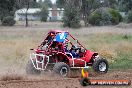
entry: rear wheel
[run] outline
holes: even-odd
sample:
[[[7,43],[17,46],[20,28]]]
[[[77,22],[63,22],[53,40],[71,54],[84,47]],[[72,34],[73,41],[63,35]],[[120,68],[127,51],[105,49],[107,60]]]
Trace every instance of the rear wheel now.
[[[108,62],[106,59],[100,58],[98,59],[96,59],[93,64],[93,67],[94,71],[101,73],[107,73],[109,67]]]
[[[68,76],[70,68],[69,67],[66,63],[62,62],[57,62],[59,63],[56,63],[53,69],[53,72],[63,77],[64,77]]]
[[[26,73],[29,74],[35,75],[36,74],[40,74],[42,72],[39,70],[35,69],[35,66],[34,68],[33,64],[31,60],[29,60],[26,66]],[[36,65],[35,59],[34,61],[35,65]]]

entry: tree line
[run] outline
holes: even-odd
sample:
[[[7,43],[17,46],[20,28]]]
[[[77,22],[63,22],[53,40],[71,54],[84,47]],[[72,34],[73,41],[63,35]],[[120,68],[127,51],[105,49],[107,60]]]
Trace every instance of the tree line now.
[[[64,13],[62,22],[64,27],[71,27],[76,28],[81,27],[80,21],[82,20],[84,22],[85,26],[88,26],[89,24],[94,25],[100,25],[98,26],[105,25],[115,25],[122,21],[127,22],[132,22],[132,0],[56,0],[56,4],[58,8],[64,8]],[[53,4],[52,4],[51,0],[39,0],[38,2],[35,0],[0,0],[0,21],[2,24],[3,25],[15,25],[14,16],[15,11],[22,8],[26,8],[28,12],[29,7],[30,8],[41,8],[41,12],[39,13],[41,17],[41,21],[45,21],[47,20],[48,12],[48,8],[51,8]],[[126,12],[124,13],[128,16],[126,17],[122,17],[119,12]],[[28,26],[28,22],[27,15],[26,13],[26,22],[25,26]]]
[[[132,0],[57,0],[57,2],[56,2],[58,7],[66,9],[65,10],[63,20],[63,26],[71,27],[76,28],[80,27],[81,26],[80,22],[82,19],[85,25],[85,26],[92,25],[96,25],[100,26],[105,25],[115,25],[123,21],[124,22],[132,22]],[[123,16],[118,12],[123,12],[127,15],[125,17],[121,17]]]
[[[28,24],[27,12],[29,8],[40,8],[42,9],[40,13],[39,13],[41,16],[41,21],[47,21],[44,19],[48,19],[46,18],[48,15],[48,10],[49,6],[51,9],[52,5],[52,2],[49,0],[43,0],[45,1],[39,0],[39,2],[38,2],[35,0],[0,0],[0,23],[1,21],[2,25],[13,26],[15,23],[14,17],[15,11],[19,9],[26,8],[26,12],[25,16],[26,18],[25,25],[27,28]]]

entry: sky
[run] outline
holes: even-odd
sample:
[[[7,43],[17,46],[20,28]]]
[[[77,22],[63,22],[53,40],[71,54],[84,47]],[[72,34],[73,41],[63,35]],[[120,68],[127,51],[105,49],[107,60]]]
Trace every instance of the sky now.
[[[55,0],[50,0],[53,2],[51,3],[55,3],[57,1]],[[38,1],[40,0],[36,0]]]
[[[55,4],[56,0],[51,0],[53,4],[54,2]]]

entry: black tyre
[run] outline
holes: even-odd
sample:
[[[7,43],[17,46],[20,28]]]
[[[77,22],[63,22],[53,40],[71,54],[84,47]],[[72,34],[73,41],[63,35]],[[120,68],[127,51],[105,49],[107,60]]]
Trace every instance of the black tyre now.
[[[41,73],[41,71],[36,69],[35,68],[33,65],[31,60],[29,60],[26,66],[26,73],[28,74],[37,75]],[[34,60],[34,62],[35,62],[35,61]],[[35,65],[36,65],[36,64],[35,63]]]
[[[83,86],[87,86],[91,84],[90,80],[87,78],[83,78],[80,80],[80,84]]]
[[[70,68],[69,67],[66,63],[62,62],[59,62],[55,64],[53,70],[53,72],[59,75],[59,76],[66,77],[68,76]]]
[[[103,73],[107,73],[109,67],[108,62],[106,59],[100,58],[98,59],[96,59],[93,64],[93,68],[95,72]]]

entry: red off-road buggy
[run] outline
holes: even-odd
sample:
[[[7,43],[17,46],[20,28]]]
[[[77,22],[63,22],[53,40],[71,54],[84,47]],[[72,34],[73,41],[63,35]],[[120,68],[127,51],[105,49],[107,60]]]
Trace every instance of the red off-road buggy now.
[[[106,73],[108,70],[108,64],[107,60],[100,57],[99,56],[97,52],[93,52],[89,50],[88,50],[76,39],[68,32],[66,31],[53,30],[48,33],[46,38],[44,40],[38,47],[37,49],[30,49],[35,51],[34,53],[30,54],[30,59],[28,63],[26,68],[26,72],[29,74],[40,74],[42,70],[47,70],[47,69],[51,70],[56,73],[64,77],[65,76],[67,76],[71,68],[87,68],[91,66],[92,66],[95,71],[101,73]]]

